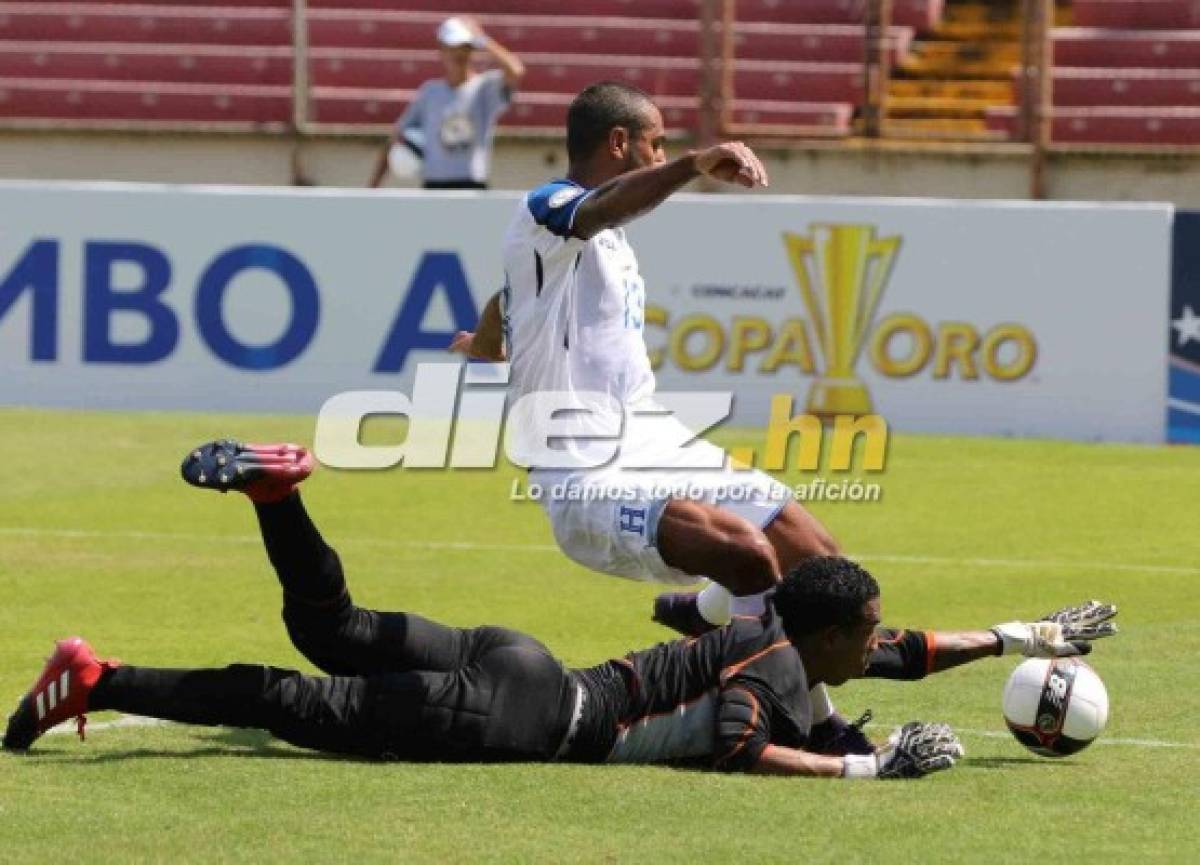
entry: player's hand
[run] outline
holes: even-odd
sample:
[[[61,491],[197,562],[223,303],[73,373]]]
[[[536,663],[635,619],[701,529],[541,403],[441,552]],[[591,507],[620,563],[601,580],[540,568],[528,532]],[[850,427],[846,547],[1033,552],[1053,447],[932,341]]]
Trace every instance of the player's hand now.
[[[1040,622],[1053,622],[1062,626],[1064,640],[1093,640],[1117,634],[1117,625],[1111,621],[1118,613],[1117,605],[1090,600],[1078,605],[1067,607],[1041,617]]]
[[[1050,658],[1055,657],[1068,657],[1088,654],[1092,649],[1091,641],[1116,634],[1116,625],[1110,621],[1118,613],[1115,605],[1092,601],[1054,612],[1033,623],[1011,622],[995,626],[992,630],[1002,642],[1002,655],[1021,653],[1026,657]]]
[[[882,779],[902,778],[906,779],[919,778],[931,773],[952,768],[965,753],[963,746],[949,726],[943,723],[929,723],[912,721],[895,730],[886,742],[874,755],[848,755],[845,759],[845,777],[876,777]]]
[[[759,159],[750,148],[741,142],[727,142],[704,149],[695,154],[695,164],[698,171],[706,176],[729,183],[735,183],[747,188],[768,185],[767,171]]]
[[[475,334],[472,332],[462,331],[458,331],[453,338],[448,348],[451,353],[458,353],[468,357],[474,357],[473,346]]]
[[[484,45],[488,38],[486,32],[476,17],[469,15],[457,15],[456,17],[471,31],[475,38],[476,43],[480,46]]]

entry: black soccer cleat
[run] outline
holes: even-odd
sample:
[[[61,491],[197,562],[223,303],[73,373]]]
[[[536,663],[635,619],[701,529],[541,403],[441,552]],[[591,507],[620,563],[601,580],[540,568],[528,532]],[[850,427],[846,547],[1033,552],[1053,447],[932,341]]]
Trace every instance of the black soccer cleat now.
[[[181,475],[188,484],[196,487],[224,492],[235,490],[243,493],[258,504],[281,500],[291,493],[297,485],[310,475],[316,465],[310,450],[293,444],[255,444],[243,443],[230,439],[222,439],[204,444],[192,450],[181,464]]]
[[[705,619],[699,612],[698,593],[665,593],[655,598],[652,620],[688,637],[697,637],[714,630],[718,627]]]

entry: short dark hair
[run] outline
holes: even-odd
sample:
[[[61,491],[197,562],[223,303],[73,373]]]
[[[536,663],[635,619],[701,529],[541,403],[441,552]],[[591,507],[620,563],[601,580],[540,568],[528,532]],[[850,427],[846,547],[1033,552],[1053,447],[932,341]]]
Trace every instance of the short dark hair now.
[[[586,159],[606,140],[611,129],[618,126],[626,127],[633,137],[645,127],[646,108],[653,105],[651,97],[639,88],[616,81],[601,81],[587,87],[574,98],[567,112],[567,150],[570,161]]]
[[[833,556],[807,558],[788,573],[774,593],[772,602],[789,638],[794,642],[807,635],[831,626],[847,628],[863,622],[863,608],[867,601],[879,596],[880,590],[876,580],[866,570],[846,558]]]

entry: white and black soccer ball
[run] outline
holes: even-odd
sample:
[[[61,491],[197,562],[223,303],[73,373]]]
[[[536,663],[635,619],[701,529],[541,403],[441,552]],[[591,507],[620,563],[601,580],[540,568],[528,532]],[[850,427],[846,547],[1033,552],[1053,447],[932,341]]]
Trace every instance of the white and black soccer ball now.
[[[1027,659],[1014,670],[1004,689],[1002,707],[1008,727],[1019,742],[1035,753],[1047,757],[1060,757],[1076,753],[1094,741],[1104,728],[1108,719],[1109,703],[1106,689],[1101,679],[1089,665],[1075,658]]]

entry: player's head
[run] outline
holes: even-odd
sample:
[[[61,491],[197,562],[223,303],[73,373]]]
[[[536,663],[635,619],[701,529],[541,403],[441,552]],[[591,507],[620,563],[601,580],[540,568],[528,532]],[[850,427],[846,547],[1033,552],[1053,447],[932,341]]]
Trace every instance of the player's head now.
[[[571,166],[587,166],[609,179],[631,170],[665,162],[665,131],[661,114],[649,96],[638,88],[618,82],[604,81],[589,86],[576,96],[568,109],[567,124],[567,148]]]
[[[447,80],[453,84],[457,84],[469,77],[470,65],[476,38],[475,34],[465,22],[458,18],[448,18],[438,27],[437,37]]]
[[[880,623],[880,589],[874,578],[860,566],[843,557],[827,556],[806,559],[787,574],[775,592],[772,601],[789,639],[801,653],[810,676],[831,685],[839,685],[862,674],[875,643],[875,632]]]

